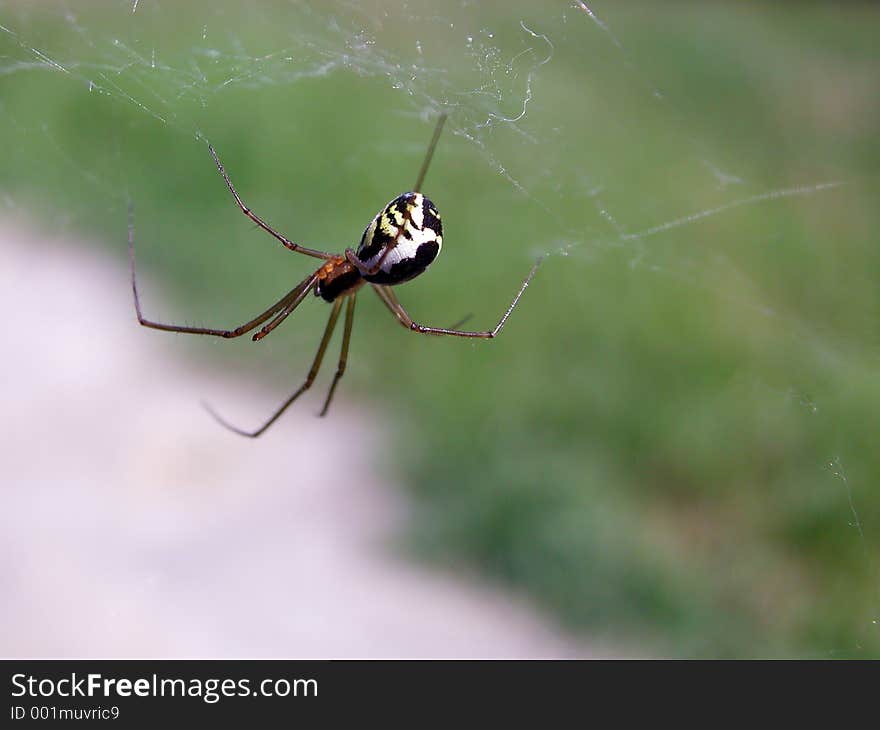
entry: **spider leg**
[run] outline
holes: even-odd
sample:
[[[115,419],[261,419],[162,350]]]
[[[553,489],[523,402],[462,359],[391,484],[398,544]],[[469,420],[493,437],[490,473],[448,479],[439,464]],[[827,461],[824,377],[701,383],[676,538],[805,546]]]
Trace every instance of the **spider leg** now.
[[[490,339],[497,336],[518,303],[521,297],[530,283],[542,260],[538,258],[510,304],[496,325],[492,330],[480,331],[464,331],[452,328],[441,328],[426,326],[415,323],[398,300],[390,286],[372,285],[379,296],[389,309],[397,318],[401,325],[415,332],[434,335],[449,335],[461,337]]]
[[[397,245],[397,241],[394,240],[389,242],[379,260],[371,267],[367,267],[357,256],[356,252],[350,247],[345,249],[344,255],[348,262],[354,266],[363,277],[375,275],[381,268],[386,258]]]
[[[257,225],[274,237],[290,250],[314,257],[326,260],[332,258],[332,254],[309,248],[296,244],[277,232],[246,206],[238,194],[213,147],[209,143],[208,148],[223,179],[241,211]]]
[[[356,294],[348,297],[346,309],[343,337],[339,360],[336,372],[322,409],[319,415],[322,417],[326,415],[338,383],[345,372],[352,328],[356,297]]]
[[[420,192],[420,189],[426,175],[445,122],[448,116],[444,111],[439,117],[430,143],[424,160],[413,189],[414,192]]]
[[[267,324],[251,337],[255,342],[261,340],[269,334],[287,318],[300,304],[312,289],[318,277],[317,272],[301,282],[294,291],[297,292],[293,297],[289,299],[289,303]]]
[[[231,431],[250,438],[256,438],[266,431],[285,411],[299,396],[310,388],[320,368],[328,344],[338,319],[342,304],[342,298],[335,301],[315,358],[304,382],[271,416],[264,424],[254,431],[245,431],[227,422],[221,417],[207,404],[203,404],[216,421]]]
[[[159,330],[181,333],[216,336],[226,338],[233,338],[238,337],[252,330],[280,311],[298,304],[309,290],[315,279],[315,275],[310,276],[285,295],[268,309],[249,321],[233,329],[219,329],[187,326],[158,322],[146,319],[142,313],[136,279],[134,240],[133,208],[129,204],[129,252],[130,276],[135,309],[138,322],[143,326]]]
[[[448,115],[444,111],[439,117],[412,192],[419,192],[428,170],[443,127]],[[379,260],[371,267],[366,267],[357,257],[355,251],[351,248],[347,248],[344,255],[348,261],[358,269],[362,276],[371,276],[376,274],[381,268],[386,258],[397,245],[396,240],[389,243]]]

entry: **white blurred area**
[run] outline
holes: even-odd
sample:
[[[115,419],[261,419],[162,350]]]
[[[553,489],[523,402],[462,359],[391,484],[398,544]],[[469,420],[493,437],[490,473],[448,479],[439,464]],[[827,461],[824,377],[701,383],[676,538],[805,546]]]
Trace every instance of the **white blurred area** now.
[[[222,429],[198,406],[200,396],[222,393],[224,413],[261,415],[275,405],[280,393],[217,373],[183,363],[181,336],[141,329],[135,322],[122,253],[114,261],[82,242],[50,239],[19,223],[0,220],[0,310],[5,318],[0,386],[3,425],[0,443],[0,657],[550,657],[591,655],[592,650],[558,630],[528,605],[465,574],[453,576],[407,562],[389,547],[405,508],[401,490],[390,487],[370,456],[380,437],[375,420],[353,410],[351,394],[341,388],[329,419],[314,418],[315,403],[292,411],[260,440],[245,440]],[[158,285],[146,278],[141,285],[150,302],[160,301]],[[292,386],[308,363],[290,365]]]

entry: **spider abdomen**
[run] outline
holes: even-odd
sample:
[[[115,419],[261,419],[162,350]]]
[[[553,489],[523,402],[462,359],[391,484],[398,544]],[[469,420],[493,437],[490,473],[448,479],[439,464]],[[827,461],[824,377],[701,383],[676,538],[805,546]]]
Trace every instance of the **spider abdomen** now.
[[[365,279],[372,283],[388,285],[400,284],[413,278],[424,272],[437,256],[442,246],[442,227],[440,215],[433,203],[419,192],[408,192],[399,196],[389,203],[373,220],[364,232],[356,254],[369,270],[378,267],[377,273],[364,275]]]

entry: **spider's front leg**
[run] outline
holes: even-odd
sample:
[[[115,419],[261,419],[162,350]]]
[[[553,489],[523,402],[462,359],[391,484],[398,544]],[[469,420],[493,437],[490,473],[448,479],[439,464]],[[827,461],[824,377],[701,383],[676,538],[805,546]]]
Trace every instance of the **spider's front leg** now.
[[[136,264],[134,242],[134,229],[133,206],[129,203],[129,228],[128,232],[130,279],[136,315],[139,324],[149,328],[177,333],[215,336],[229,339],[239,337],[251,331],[271,318],[276,318],[254,336],[255,340],[262,338],[289,315],[303,300],[317,279],[317,273],[308,277],[266,310],[249,321],[232,329],[196,327],[159,322],[145,318],[142,313],[136,275]]]
[[[242,201],[212,145],[208,143],[208,147],[217,168],[240,210],[259,227],[281,242],[289,250],[317,258],[326,260],[332,258],[332,254],[305,247],[292,241],[276,231],[258,216]]]
[[[298,398],[311,388],[320,369],[327,347],[337,323],[343,303],[343,298],[339,298],[334,301],[332,310],[312,365],[302,385],[288,397],[260,427],[252,431],[245,430],[231,424],[219,415],[212,407],[205,403],[203,405],[217,422],[228,429],[240,435],[251,438],[256,438],[263,434]],[[356,295],[345,297],[347,301],[343,339],[336,372],[320,413],[321,417],[326,415],[338,383],[345,372],[351,335]]]

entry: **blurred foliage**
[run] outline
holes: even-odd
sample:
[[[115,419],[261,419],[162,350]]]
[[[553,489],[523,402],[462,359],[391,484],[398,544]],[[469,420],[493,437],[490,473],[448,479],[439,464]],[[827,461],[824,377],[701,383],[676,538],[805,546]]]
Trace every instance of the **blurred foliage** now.
[[[880,407],[877,324],[880,319],[880,186],[879,12],[869,4],[610,4],[596,8],[615,33],[610,37],[573,6],[551,24],[540,6],[524,3],[462,8],[440,4],[435,13],[464,15],[469,27],[525,36],[533,50],[533,95],[519,135],[498,123],[488,156],[456,131],[473,129],[472,110],[459,98],[425,187],[444,215],[447,245],[430,273],[399,292],[417,321],[447,326],[472,310],[474,327],[492,326],[537,252],[551,253],[500,339],[488,344],[415,337],[399,328],[373,297],[361,297],[348,379],[336,399],[358,397],[380,420],[389,445],[377,456],[410,487],[416,503],[409,545],[431,561],[478,567],[557,611],[569,624],[632,650],[687,656],[877,656],[880,649],[880,590],[876,552],[880,542],[880,458],[875,444]],[[376,210],[413,182],[432,124],[409,112],[419,103],[395,90],[378,66],[282,81],[222,84],[230,65],[215,79],[209,57],[200,59],[212,93],[201,100],[180,81],[137,88],[121,66],[106,67],[112,38],[175,69],[189,67],[194,37],[231,38],[248,50],[284,48],[289,24],[311,22],[325,41],[333,13],[277,2],[244,14],[232,4],[198,3],[168,9],[144,0],[137,10],[78,5],[76,23],[52,4],[4,3],[0,52],[0,123],[6,141],[0,183],[9,207],[33,210],[49,226],[99,236],[121,261],[125,252],[125,200],[136,201],[140,262],[168,288],[144,292],[144,306],[157,316],[231,326],[262,310],[312,266],[249,229],[224,190],[197,131],[214,143],[244,199],[277,228],[308,245],[337,251],[354,244]],[[307,367],[327,310],[311,305],[260,348],[176,340],[197,357],[231,355],[224,365],[272,379],[281,397]],[[743,205],[644,237],[617,236],[601,213],[606,208],[629,233],[771,191],[831,181],[845,183],[831,190]],[[59,54],[75,73],[12,70],[32,47]],[[412,47],[415,11],[408,22],[384,14],[382,43]],[[449,77],[465,77],[476,61],[453,46],[433,58]],[[494,169],[493,158],[526,187],[523,195]],[[552,41],[552,61],[540,66],[541,33]],[[522,90],[501,99],[516,114]],[[281,430],[266,437],[274,445],[296,433]],[[93,76],[108,93],[86,87]]]

